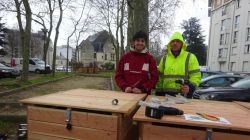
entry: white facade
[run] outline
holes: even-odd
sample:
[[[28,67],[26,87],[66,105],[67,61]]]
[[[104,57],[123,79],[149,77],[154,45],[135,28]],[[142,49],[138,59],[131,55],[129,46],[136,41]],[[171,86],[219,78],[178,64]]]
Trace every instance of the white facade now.
[[[115,67],[116,58],[115,53],[115,49],[113,45],[110,40],[110,38],[107,31],[102,31],[90,36],[80,44],[80,61],[84,66],[85,67],[90,67],[93,65],[98,66],[100,69],[106,63],[112,63]]]
[[[230,71],[237,72],[250,72],[250,0],[212,0],[211,11],[210,18],[211,16],[210,27],[209,47],[208,52],[208,61],[207,63],[210,70],[220,71],[224,71],[226,72]]]
[[[66,58],[67,58],[67,45],[61,45],[63,46],[58,46],[57,48],[56,55],[58,56],[62,56]],[[72,59],[73,54],[74,50],[74,48],[70,47],[69,46],[68,58],[70,62]]]

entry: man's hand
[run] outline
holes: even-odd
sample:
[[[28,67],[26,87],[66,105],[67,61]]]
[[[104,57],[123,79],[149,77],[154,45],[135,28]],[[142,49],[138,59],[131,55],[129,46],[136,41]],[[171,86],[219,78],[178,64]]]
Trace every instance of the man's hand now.
[[[142,92],[138,87],[137,89],[136,87],[132,89],[132,92],[135,93],[142,93]]]
[[[126,87],[125,90],[126,93],[132,93],[132,88],[130,87]]]
[[[189,89],[190,90],[188,85],[183,85],[181,88],[181,92],[185,94],[189,93]]]

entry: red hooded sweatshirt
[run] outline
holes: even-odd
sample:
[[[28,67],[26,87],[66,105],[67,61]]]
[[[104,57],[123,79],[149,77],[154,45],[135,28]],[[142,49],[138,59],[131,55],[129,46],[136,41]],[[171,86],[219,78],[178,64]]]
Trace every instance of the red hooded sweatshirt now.
[[[127,87],[134,87],[138,88],[142,90],[142,92],[150,94],[152,88],[154,88],[157,82],[158,78],[158,73],[157,69],[156,62],[152,55],[148,53],[140,53],[132,51],[130,51],[122,56],[116,69],[115,81],[122,91],[125,91],[126,86]]]

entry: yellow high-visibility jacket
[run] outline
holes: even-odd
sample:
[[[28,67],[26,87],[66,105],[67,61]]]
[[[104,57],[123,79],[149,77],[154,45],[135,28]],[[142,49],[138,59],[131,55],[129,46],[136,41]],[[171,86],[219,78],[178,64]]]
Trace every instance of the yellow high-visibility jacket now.
[[[181,85],[177,83],[175,83],[176,80],[181,79],[185,79],[190,81],[192,85],[197,86],[200,84],[201,79],[201,75],[200,71],[199,64],[195,55],[191,53],[186,51],[187,46],[180,32],[175,32],[172,36],[167,46],[167,52],[165,56],[163,56],[160,62],[158,68],[159,73],[160,71],[160,75],[159,80],[156,87],[157,90],[169,91],[176,92],[180,92]],[[180,54],[176,57],[172,54],[170,46],[170,41],[175,40],[177,39],[183,42],[183,45]]]

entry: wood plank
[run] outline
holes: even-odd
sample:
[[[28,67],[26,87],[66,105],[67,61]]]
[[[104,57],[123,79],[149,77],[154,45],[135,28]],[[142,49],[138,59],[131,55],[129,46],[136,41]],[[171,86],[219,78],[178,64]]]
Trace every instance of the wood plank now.
[[[139,140],[139,132],[138,131],[139,129],[137,124],[133,124],[131,128],[130,130],[129,128],[129,131],[126,136],[125,136],[123,140]]]
[[[142,136],[140,136],[141,140],[204,140],[205,138],[205,131],[188,129],[176,128],[161,126],[157,126],[148,124],[139,125],[142,127],[143,131]]]
[[[164,115],[162,119],[156,119],[150,118],[145,116],[145,107],[140,107],[140,108],[136,113],[133,119],[137,121],[148,122],[156,122],[170,124],[177,124],[191,126],[207,127],[212,128],[226,129],[233,130],[245,131],[250,132],[250,122],[249,120],[250,116],[250,112],[247,110],[234,103],[230,102],[209,101],[205,100],[196,100],[192,99],[189,103],[169,105],[173,107],[178,108],[184,111],[184,113],[189,114],[204,113],[216,116],[223,117],[228,120],[231,124],[229,125],[224,124],[208,123],[189,121],[185,120],[183,116],[170,116]],[[151,98],[153,96],[148,96],[147,100]],[[159,97],[159,99],[163,100],[163,97]]]
[[[69,137],[77,139],[86,140],[115,140],[117,139],[116,132],[113,132],[101,130],[92,129],[79,127],[72,127],[72,129],[71,130],[67,130],[64,125],[49,123],[36,121],[28,120],[28,127],[29,133],[43,133],[48,135],[52,135],[60,137]]]
[[[72,111],[71,116],[71,124],[74,126],[89,128],[104,130],[113,131],[117,131],[118,116],[100,114],[84,112]],[[32,106],[28,106],[28,116],[29,120],[34,120],[39,121],[52,123],[66,125],[66,112],[65,110],[46,108]]]
[[[37,133],[29,132],[28,135],[28,139],[31,140],[80,140],[78,139],[71,138],[61,137],[51,135],[47,135],[39,133]]]
[[[128,116],[126,115],[113,113],[113,115],[118,116],[118,124],[117,129],[118,127],[117,133],[117,135],[118,139],[116,140],[125,140],[128,134],[132,128],[133,122],[132,116]]]
[[[146,97],[146,94],[126,94],[121,92],[113,91],[102,90],[80,89],[75,89],[73,90],[65,91],[38,97],[35,97],[27,99],[22,100],[19,102],[26,104],[45,105],[62,107],[71,108],[86,109],[100,111],[114,112],[127,114],[131,112],[137,105],[138,102]],[[112,100],[114,99],[118,99],[119,101],[118,105],[112,105]]]
[[[235,134],[225,133],[213,132],[212,135],[212,140],[250,140],[250,134],[248,135]]]
[[[235,101],[234,103],[238,104],[248,109],[249,111],[250,109],[250,103],[248,102],[243,102]]]
[[[148,123],[145,123],[141,125],[140,126],[143,132],[140,136],[141,138],[141,140],[174,140],[204,140],[206,136],[206,131],[204,130],[191,129],[187,129],[172,127],[162,126],[152,125]],[[238,134],[227,133],[219,132],[212,132],[212,140],[248,140],[250,139],[250,135]]]

